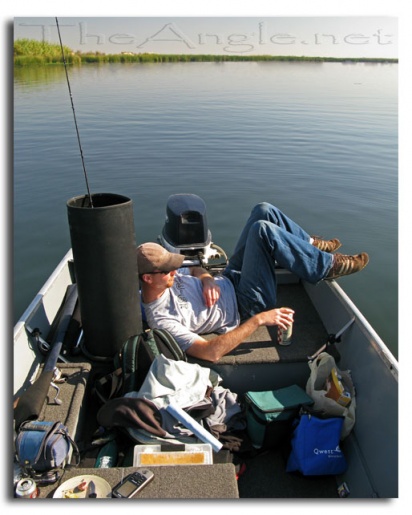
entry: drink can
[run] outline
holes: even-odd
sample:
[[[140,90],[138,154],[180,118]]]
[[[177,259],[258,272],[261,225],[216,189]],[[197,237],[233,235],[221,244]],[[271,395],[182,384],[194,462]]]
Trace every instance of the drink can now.
[[[24,478],[17,482],[16,489],[16,497],[21,498],[38,498],[39,491],[35,481],[30,478]]]
[[[278,344],[283,346],[287,346],[291,344],[292,342],[293,323],[292,323],[286,328],[288,329],[282,329],[282,328],[278,326]]]

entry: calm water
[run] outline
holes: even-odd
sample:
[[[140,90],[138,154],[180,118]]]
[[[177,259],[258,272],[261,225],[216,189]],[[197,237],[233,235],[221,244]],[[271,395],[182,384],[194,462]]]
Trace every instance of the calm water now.
[[[161,230],[168,196],[178,192],[196,193],[205,200],[214,241],[231,253],[248,214],[255,203],[265,200],[276,204],[311,233],[341,239],[344,253],[367,251],[371,259],[369,266],[360,274],[340,279],[340,284],[358,306],[396,356],[398,352],[397,157],[397,65],[289,63],[189,63],[183,64],[115,65],[92,65],[68,70],[91,191],[124,194],[133,199],[137,242],[155,239]],[[66,207],[68,198],[86,193],[70,102],[63,68],[17,70],[15,74],[14,265],[14,320],[19,317],[70,246]]]

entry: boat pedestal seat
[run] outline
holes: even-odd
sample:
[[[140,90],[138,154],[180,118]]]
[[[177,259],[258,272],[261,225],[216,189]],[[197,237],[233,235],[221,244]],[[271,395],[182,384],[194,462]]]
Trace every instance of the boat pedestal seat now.
[[[250,390],[268,390],[289,385],[293,382],[304,386],[309,376],[308,357],[312,355],[327,342],[328,335],[302,284],[278,285],[278,305],[292,308],[295,312],[292,339],[292,343],[288,346],[282,346],[277,343],[277,327],[261,327],[256,331],[243,343],[216,363],[195,359],[189,357],[189,361],[216,370],[223,379],[224,385],[234,391],[241,393]],[[217,335],[203,335],[207,339],[211,339]]]

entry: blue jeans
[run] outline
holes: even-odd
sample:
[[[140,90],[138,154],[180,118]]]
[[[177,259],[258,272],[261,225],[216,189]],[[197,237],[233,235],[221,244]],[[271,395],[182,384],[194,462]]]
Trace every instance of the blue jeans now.
[[[292,272],[302,279],[311,283],[317,283],[325,277],[333,263],[333,255],[319,250],[310,243],[310,235],[273,205],[266,203],[261,203],[255,206],[242,232],[234,252],[224,273],[233,283],[236,291],[239,312],[242,320],[246,319],[260,312],[277,307],[277,301],[275,264]]]

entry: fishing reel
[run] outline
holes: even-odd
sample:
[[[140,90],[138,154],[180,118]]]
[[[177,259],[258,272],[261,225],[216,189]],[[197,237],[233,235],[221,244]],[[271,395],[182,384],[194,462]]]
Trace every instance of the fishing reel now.
[[[222,269],[226,267],[228,260],[227,256],[224,250],[211,241],[211,233],[208,228],[205,203],[201,198],[193,194],[176,194],[169,197],[166,208],[166,217],[164,226],[161,234],[158,238],[158,242],[169,251],[173,253],[183,254],[185,258],[182,266],[200,266],[206,269]]]

